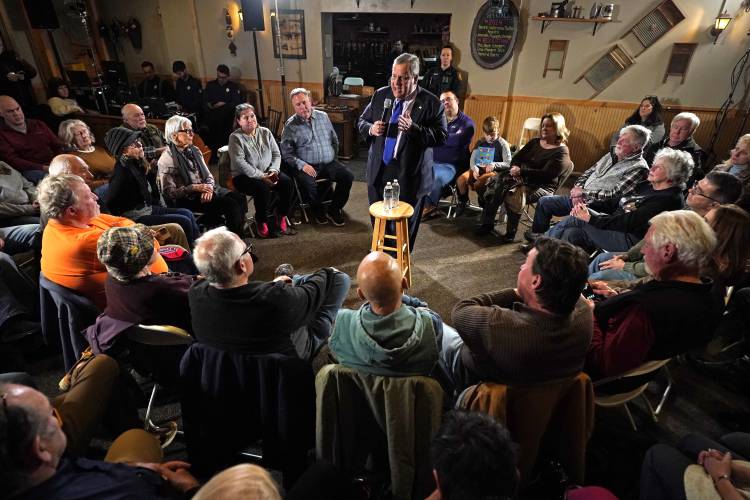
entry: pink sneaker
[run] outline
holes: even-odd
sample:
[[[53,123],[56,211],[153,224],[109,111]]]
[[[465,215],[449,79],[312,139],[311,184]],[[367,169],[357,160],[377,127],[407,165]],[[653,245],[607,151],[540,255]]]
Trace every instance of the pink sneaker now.
[[[270,236],[270,232],[267,223],[262,223],[258,228],[258,234],[260,238],[269,238]]]
[[[286,235],[294,235],[297,233],[296,229],[295,229],[287,223],[287,218],[285,217],[281,217],[279,227],[281,234]]]

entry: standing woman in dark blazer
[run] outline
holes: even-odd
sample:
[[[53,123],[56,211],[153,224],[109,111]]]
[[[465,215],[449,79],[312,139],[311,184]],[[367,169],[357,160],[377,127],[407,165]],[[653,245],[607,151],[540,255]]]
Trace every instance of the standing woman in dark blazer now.
[[[112,214],[125,217],[146,225],[154,225],[176,223],[182,227],[191,247],[200,233],[195,217],[189,209],[164,207],[156,182],[156,174],[145,160],[143,146],[140,140],[141,133],[124,127],[115,127],[107,132],[104,141],[111,154],[117,158],[105,204]]]

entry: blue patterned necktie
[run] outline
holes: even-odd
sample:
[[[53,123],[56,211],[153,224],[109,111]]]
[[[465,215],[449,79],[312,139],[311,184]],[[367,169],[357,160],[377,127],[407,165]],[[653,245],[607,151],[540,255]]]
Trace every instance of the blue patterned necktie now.
[[[398,133],[398,128],[397,123],[402,111],[403,104],[403,100],[397,99],[386,130],[386,136],[382,159],[384,164],[388,165],[394,156]]]

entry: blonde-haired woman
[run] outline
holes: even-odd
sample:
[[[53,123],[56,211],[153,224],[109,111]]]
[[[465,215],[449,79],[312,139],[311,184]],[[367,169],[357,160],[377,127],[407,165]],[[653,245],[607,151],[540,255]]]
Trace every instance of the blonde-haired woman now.
[[[249,464],[241,464],[229,468],[216,475],[209,481],[193,496],[193,500],[213,500],[236,499],[259,500],[281,500],[278,488],[268,472],[260,466]]]
[[[511,159],[509,171],[498,174],[493,197],[485,206],[481,216],[481,224],[476,231],[479,236],[488,235],[493,229],[495,215],[501,203],[505,205],[507,213],[506,233],[500,239],[505,243],[514,242],[524,202],[532,203],[544,196],[553,194],[563,173],[570,168],[571,162],[568,148],[566,142],[569,134],[564,118],[560,113],[552,112],[541,116],[540,137],[531,140]]]
[[[723,163],[714,167],[713,171],[727,172],[739,178],[742,183],[743,188],[743,192],[737,204],[745,210],[750,210],[750,134],[745,134],[739,138],[735,146],[730,152],[730,157]]]

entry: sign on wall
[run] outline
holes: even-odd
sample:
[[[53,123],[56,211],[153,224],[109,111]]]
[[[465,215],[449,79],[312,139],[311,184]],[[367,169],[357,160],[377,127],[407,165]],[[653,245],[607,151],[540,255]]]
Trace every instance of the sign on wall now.
[[[512,56],[515,44],[518,37],[520,27],[518,10],[511,0],[489,0],[479,8],[472,27],[470,43],[472,56],[478,65],[487,69],[495,69],[505,64]]]

